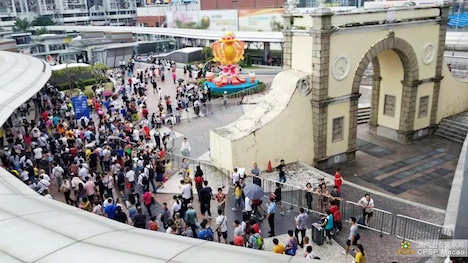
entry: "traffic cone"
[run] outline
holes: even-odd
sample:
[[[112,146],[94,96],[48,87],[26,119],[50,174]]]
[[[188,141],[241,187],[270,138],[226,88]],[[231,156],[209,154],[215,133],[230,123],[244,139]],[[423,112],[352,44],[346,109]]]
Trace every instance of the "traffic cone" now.
[[[269,173],[273,172],[272,165],[271,166],[271,161],[268,162],[267,172]]]

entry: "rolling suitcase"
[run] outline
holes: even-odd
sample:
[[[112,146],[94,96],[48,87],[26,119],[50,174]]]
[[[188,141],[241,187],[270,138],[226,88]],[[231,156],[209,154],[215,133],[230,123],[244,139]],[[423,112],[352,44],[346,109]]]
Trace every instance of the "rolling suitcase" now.
[[[323,245],[325,238],[324,232],[324,228],[315,223],[313,223],[312,226],[311,230],[312,230],[311,236],[314,243],[315,243],[318,245]]]

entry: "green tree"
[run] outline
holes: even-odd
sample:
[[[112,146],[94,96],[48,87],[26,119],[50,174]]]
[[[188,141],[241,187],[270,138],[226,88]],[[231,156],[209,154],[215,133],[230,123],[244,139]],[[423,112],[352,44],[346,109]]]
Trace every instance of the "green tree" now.
[[[213,58],[213,51],[211,47],[203,47],[202,51],[201,52],[201,53],[203,56],[205,60],[205,62]]]
[[[47,34],[48,32],[47,28],[44,26],[38,29],[36,29],[35,34],[39,36],[40,35]]]
[[[39,26],[44,27],[54,25],[55,23],[50,17],[40,16],[34,19],[31,24],[33,25],[31,26]]]
[[[16,18],[13,28],[14,31],[17,32],[25,32],[31,29],[31,24],[25,17],[24,19]]]

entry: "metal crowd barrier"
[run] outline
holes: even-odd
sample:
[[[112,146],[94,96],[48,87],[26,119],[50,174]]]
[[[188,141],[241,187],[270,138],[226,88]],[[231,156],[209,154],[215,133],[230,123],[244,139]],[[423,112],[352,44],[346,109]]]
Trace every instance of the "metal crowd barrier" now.
[[[360,227],[372,230],[380,233],[381,238],[384,235],[382,234],[391,235],[394,225],[394,217],[392,213],[387,211],[376,208],[374,208],[372,216],[369,220],[368,225],[363,225],[359,224]],[[342,210],[345,221],[349,221],[350,217],[355,217],[358,221],[363,215],[363,207],[357,203],[349,201],[345,201]]]
[[[453,233],[451,230],[439,225],[406,216],[398,214],[395,217],[391,212],[375,208],[374,207],[372,216],[367,225],[359,225],[360,227],[374,231],[379,232],[381,237],[385,234],[388,235],[394,234],[397,238],[414,242],[430,239],[452,239]],[[287,205],[292,209],[302,207],[308,211],[321,215],[325,215],[325,210],[327,206],[322,203],[322,196],[312,192],[308,196],[306,190],[289,184],[281,183],[282,201],[283,205]],[[179,173],[182,167],[182,162],[185,158],[189,165],[189,169],[194,173],[198,164],[201,168],[207,181],[217,181],[221,176],[222,188],[232,185],[231,178],[232,171],[227,169],[215,166],[206,162],[175,154],[168,154],[168,160],[171,160],[171,171],[172,175]],[[344,220],[347,221],[352,217],[359,219],[363,214],[363,210],[362,206],[354,202],[348,201],[341,201],[339,204]],[[277,186],[278,181],[266,178],[251,176],[246,173],[245,180],[246,184],[254,183],[254,179],[259,182],[264,191],[266,197],[272,196]]]
[[[401,215],[394,216],[391,212],[376,208],[374,208],[372,216],[367,225],[359,225],[360,227],[380,233],[380,236],[393,234],[399,239],[417,242],[417,240],[432,239],[451,239],[453,236],[453,232],[445,227],[413,218]],[[283,205],[289,205],[292,210],[295,207],[299,208],[302,207],[310,212],[325,216],[325,208],[328,207],[321,202],[321,196],[315,193],[311,193],[311,199],[306,197],[306,190],[290,185],[281,183],[282,195],[282,201]],[[343,220],[349,221],[350,217],[355,217],[357,220],[364,215],[362,206],[354,202],[348,201],[341,201],[339,205],[343,216]],[[246,184],[253,183],[255,177],[260,183],[265,193],[265,197],[269,197],[275,191],[277,181],[261,177],[247,176],[245,180]]]
[[[325,207],[321,203],[321,197],[315,193],[310,193],[311,198],[307,198],[307,193],[305,190],[289,184],[282,183],[280,184],[282,196],[282,204],[287,205],[292,209],[295,207],[299,208],[302,207],[307,211],[315,213],[321,215],[325,215]],[[248,184],[253,183],[254,179],[259,181],[265,193],[265,197],[269,197],[275,192],[276,186],[277,181],[270,179],[254,176],[247,176],[244,183]]]
[[[451,239],[453,236],[453,231],[443,226],[431,223],[399,214],[397,214],[395,218],[395,225],[394,232],[395,236],[404,240],[415,242],[432,239]]]

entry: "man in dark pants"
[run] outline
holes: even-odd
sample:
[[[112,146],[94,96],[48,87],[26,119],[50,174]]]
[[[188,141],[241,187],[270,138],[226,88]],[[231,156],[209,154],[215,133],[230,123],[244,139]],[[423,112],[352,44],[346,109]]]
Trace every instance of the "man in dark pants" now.
[[[269,224],[270,228],[269,235],[271,237],[275,236],[275,231],[274,218],[276,210],[276,203],[275,198],[274,196],[270,196],[270,204],[267,209],[267,217]]]

